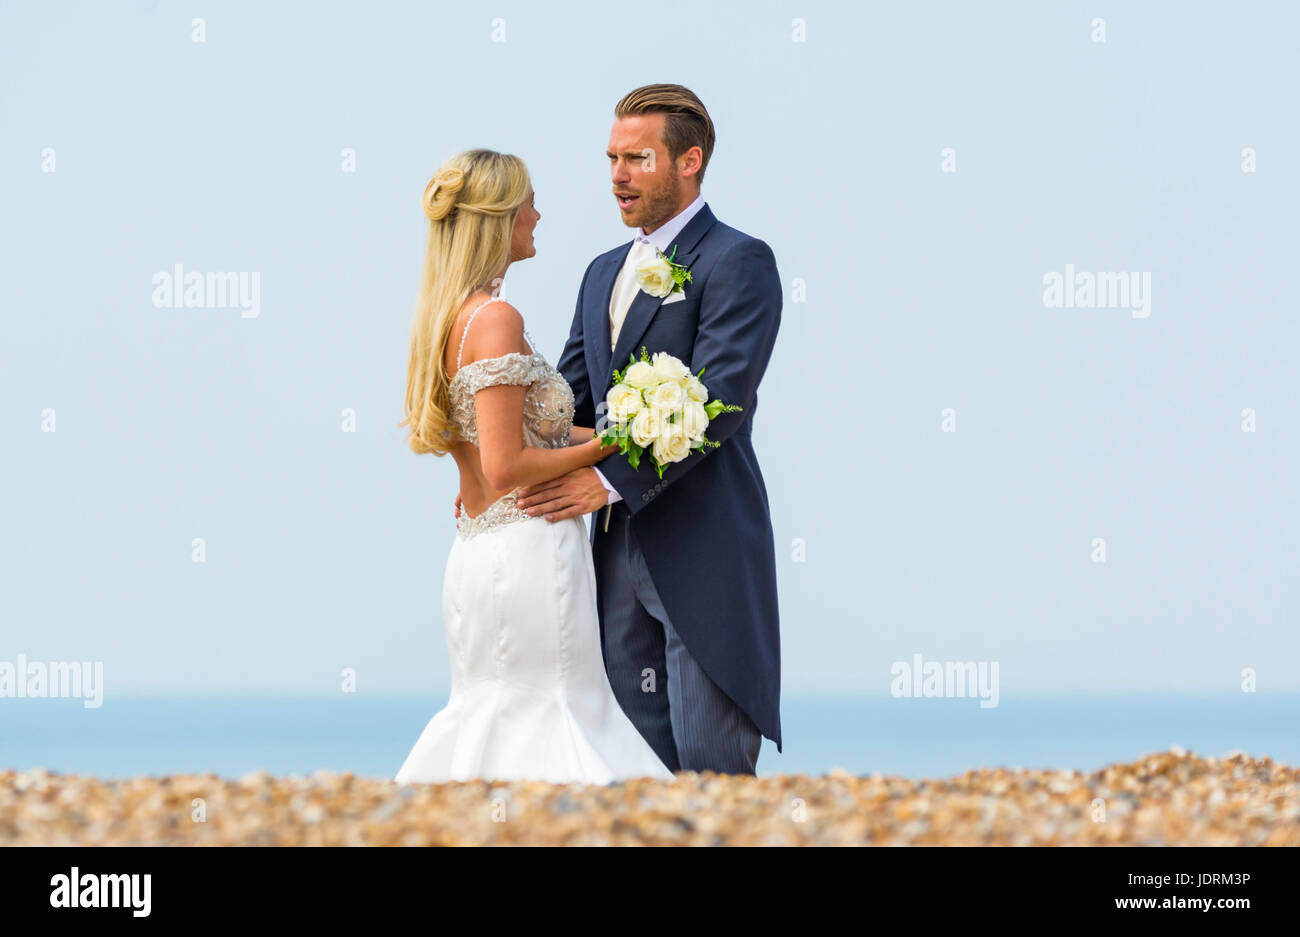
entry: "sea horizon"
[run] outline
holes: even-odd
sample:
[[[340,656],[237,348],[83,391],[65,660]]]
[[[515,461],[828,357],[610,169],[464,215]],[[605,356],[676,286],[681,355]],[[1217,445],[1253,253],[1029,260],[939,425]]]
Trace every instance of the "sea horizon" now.
[[[857,775],[878,773],[912,778],[946,777],[988,767],[1090,771],[1175,747],[1206,757],[1238,752],[1300,765],[1300,694],[1266,697],[1243,693],[1219,695],[1052,696],[1003,698],[996,707],[980,709],[977,699],[871,699],[831,696],[794,696],[782,703],[784,753],[765,739],[758,765],[759,776],[790,774],[822,775],[838,769]],[[445,704],[445,695],[290,697],[140,695],[106,700],[100,708],[87,709],[79,699],[0,699],[0,771],[37,769],[109,779],[176,774],[213,774],[234,779],[259,770],[282,776],[329,771],[379,778],[393,776],[427,720]]]

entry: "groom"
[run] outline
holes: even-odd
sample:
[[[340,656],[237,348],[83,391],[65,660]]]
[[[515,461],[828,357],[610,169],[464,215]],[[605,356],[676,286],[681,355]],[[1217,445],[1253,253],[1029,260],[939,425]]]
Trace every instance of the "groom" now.
[[[613,369],[627,366],[630,354],[669,352],[702,374],[709,396],[744,408],[712,419],[706,433],[722,446],[697,451],[666,469],[660,481],[646,457],[638,472],[622,454],[522,491],[518,506],[556,521],[599,510],[592,531],[603,652],[612,690],[627,715],[669,769],[754,774],[762,735],[780,745],[778,612],[773,534],[764,484],[751,438],[757,389],[772,353],[780,321],[783,292],[769,245],[719,222],[701,196],[701,185],[715,142],[714,126],[701,100],[681,85],[657,84],[635,89],[618,103],[608,149],[613,190],[624,224],[637,230],[635,239],[595,258],[584,275],[571,332],[558,367],[575,394],[575,424],[600,428]],[[662,299],[640,288],[635,268],[675,249],[675,262],[691,270],[684,291]]]

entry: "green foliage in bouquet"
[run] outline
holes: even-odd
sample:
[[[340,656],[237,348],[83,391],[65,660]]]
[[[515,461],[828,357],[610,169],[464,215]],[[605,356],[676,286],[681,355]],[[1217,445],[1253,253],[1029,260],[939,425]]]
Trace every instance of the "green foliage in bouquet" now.
[[[630,422],[622,424],[612,422],[597,437],[602,445],[619,445],[620,454],[626,456],[630,465],[638,472],[642,454],[646,448],[636,443],[630,435]],[[720,398],[703,405],[710,422],[723,412],[740,412],[744,408],[738,405],[724,403]],[[616,369],[612,372],[614,384],[623,383],[627,369],[637,362],[637,358],[630,353],[628,367],[621,370]],[[701,436],[701,448],[719,447],[722,443],[708,439],[707,433]],[[658,463],[651,455],[651,462],[661,480],[668,465]],[[650,363],[652,359],[643,345],[639,361]],[[695,377],[701,379],[706,368],[702,367]],[[669,418],[670,422],[675,422],[679,414],[672,414]]]

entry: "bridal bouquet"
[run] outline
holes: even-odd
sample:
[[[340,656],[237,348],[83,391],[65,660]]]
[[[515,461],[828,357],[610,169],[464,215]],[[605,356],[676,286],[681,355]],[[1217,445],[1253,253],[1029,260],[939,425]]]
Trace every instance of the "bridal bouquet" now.
[[[617,444],[634,469],[638,469],[643,452],[647,451],[660,479],[668,465],[685,460],[695,449],[720,446],[706,436],[707,425],[722,412],[741,412],[742,408],[716,399],[707,403],[707,389],[701,380],[705,368],[693,375],[681,360],[662,351],[650,357],[643,345],[639,362],[630,354],[627,368],[613,371],[614,383],[606,397],[608,425],[597,435],[603,445]]]

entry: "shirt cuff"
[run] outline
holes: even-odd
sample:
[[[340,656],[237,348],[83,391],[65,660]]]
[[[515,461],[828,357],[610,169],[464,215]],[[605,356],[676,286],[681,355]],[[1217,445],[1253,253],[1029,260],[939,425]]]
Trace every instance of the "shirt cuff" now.
[[[609,494],[607,504],[611,504],[621,500],[623,498],[598,469],[593,469],[602,484],[607,490]]]

